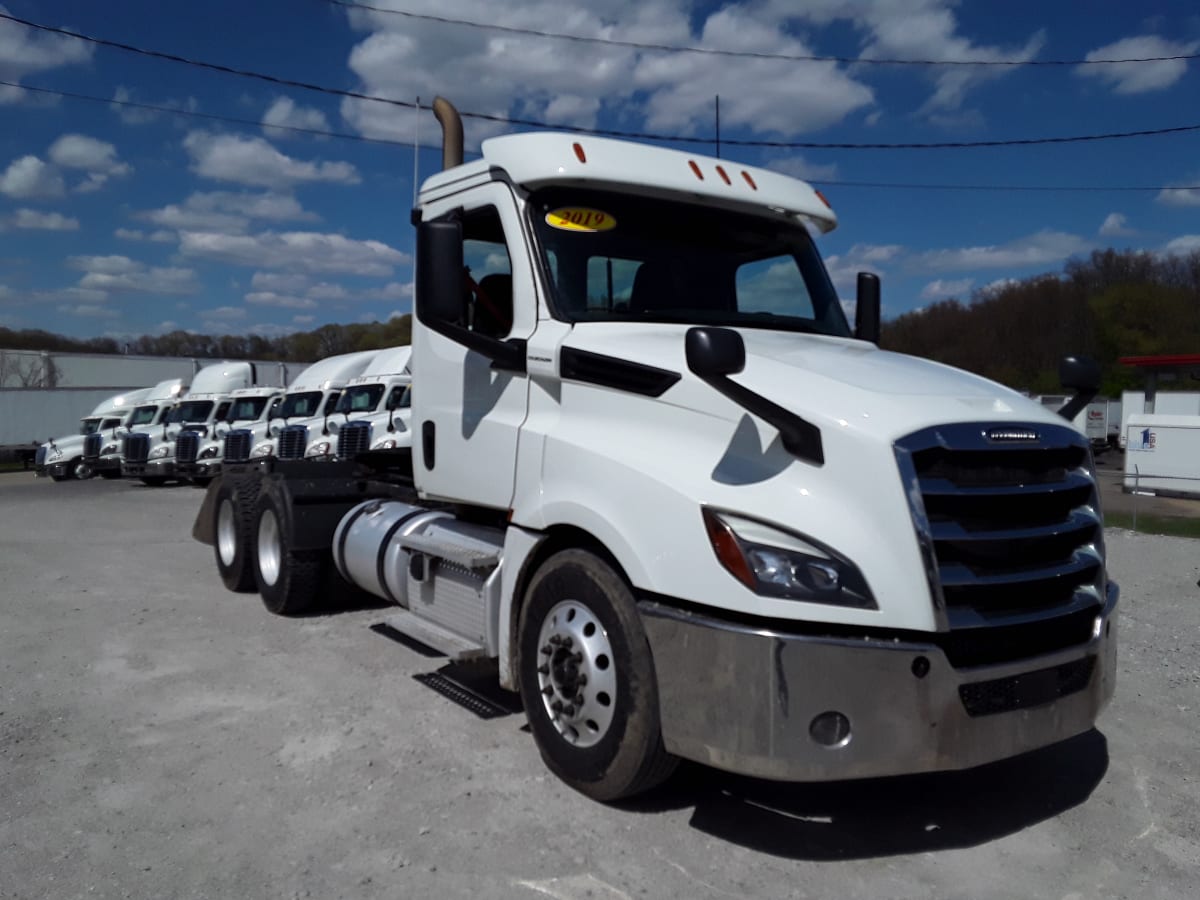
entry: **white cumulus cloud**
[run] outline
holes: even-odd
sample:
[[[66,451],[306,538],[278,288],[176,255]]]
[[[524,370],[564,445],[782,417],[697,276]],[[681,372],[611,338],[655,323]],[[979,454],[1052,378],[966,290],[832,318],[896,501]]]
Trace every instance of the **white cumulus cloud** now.
[[[297,160],[279,151],[263,138],[193,131],[184,140],[183,146],[191,158],[191,171],[207,178],[255,187],[279,189],[289,188],[301,183],[318,182],[352,185],[361,182],[356,168],[348,162],[314,162]]]
[[[925,285],[920,294],[921,298],[927,300],[943,299],[952,297],[959,298],[965,296],[974,283],[974,279],[964,278],[965,279],[949,280],[937,279]]]
[[[55,231],[79,230],[79,222],[76,218],[68,217],[56,212],[41,212],[29,209],[19,209],[13,217],[12,223],[16,228]]]
[[[1133,95],[1166,89],[1178,82],[1186,73],[1188,61],[1183,59],[1164,59],[1159,62],[1096,64],[1078,66],[1075,71],[1078,75],[1102,81],[1117,94]],[[1153,35],[1144,35],[1123,39],[1088,52],[1086,60],[1115,59],[1141,59],[1191,55],[1200,50],[1200,41],[1182,42],[1172,41]]]
[[[95,47],[72,37],[37,31],[7,20],[0,20],[0,79],[17,83],[27,75],[66,66],[89,62]],[[31,95],[23,89],[0,85],[0,105],[27,101]],[[0,11],[8,13],[8,9],[0,4]]]
[[[373,277],[390,277],[395,266],[411,262],[408,255],[379,241],[351,239],[338,234],[307,232],[292,232],[278,233],[269,231],[251,235],[229,235],[206,232],[183,232],[180,236],[180,251],[185,256],[243,265],[310,273],[330,272]]]
[[[908,268],[915,272],[942,272],[1002,268],[1020,268],[1061,263],[1072,255],[1085,252],[1093,248],[1090,242],[1076,235],[1050,230],[1045,230],[1002,244],[935,250],[916,254],[908,260]]]
[[[1113,212],[1108,215],[1104,220],[1099,229],[1099,234],[1103,236],[1109,236],[1113,237],[1124,236],[1129,236],[1137,233],[1127,225],[1127,218],[1124,214]]]
[[[25,200],[61,197],[65,192],[65,183],[55,167],[32,155],[26,155],[12,162],[0,176],[0,193],[15,199]]]
[[[324,113],[317,108],[298,105],[289,97],[281,96],[274,101],[264,114],[262,121],[265,133],[274,137],[288,137],[289,132],[277,126],[323,131],[329,131],[329,123]]]

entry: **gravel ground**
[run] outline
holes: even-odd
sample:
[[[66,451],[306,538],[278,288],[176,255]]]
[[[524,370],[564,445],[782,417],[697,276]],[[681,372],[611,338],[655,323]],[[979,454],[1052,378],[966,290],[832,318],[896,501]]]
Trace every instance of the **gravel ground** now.
[[[600,806],[569,790],[544,770],[519,712],[485,721],[413,680],[443,664],[372,629],[386,610],[370,608],[298,620],[271,617],[255,596],[228,594],[217,578],[210,549],[188,537],[201,491],[100,481],[58,484],[15,473],[0,477],[0,897],[45,898],[635,897],[992,898],[1195,897],[1200,875],[1200,754],[1195,750],[1200,692],[1198,557],[1196,542],[1109,531],[1110,569],[1123,588],[1118,696],[1093,733],[1025,758],[964,773],[813,786],[773,784],[688,766],[653,796],[621,807]]]

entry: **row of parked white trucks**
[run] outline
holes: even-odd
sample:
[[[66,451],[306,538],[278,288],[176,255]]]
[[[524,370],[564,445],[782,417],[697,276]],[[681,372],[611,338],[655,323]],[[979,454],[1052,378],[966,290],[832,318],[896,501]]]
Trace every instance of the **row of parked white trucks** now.
[[[434,105],[445,132],[444,170],[424,181],[416,209],[416,282],[410,370],[419,383],[400,434],[394,418],[339,422],[338,441],[354,429],[364,453],[287,460],[292,416],[263,456],[234,461],[227,452],[194,523],[228,588],[256,592],[276,614],[305,614],[359,588],[397,606],[389,625],[456,660],[494,666],[499,684],[520,694],[535,742],[551,771],[590,797],[609,801],[652,788],[682,759],[780,781],[846,779],[972,767],[1034,750],[1090,730],[1115,689],[1118,587],[1107,578],[1098,489],[1087,439],[1067,423],[1095,393],[1100,373],[1081,359],[1064,360],[1063,384],[1075,394],[1059,414],[992,382],[940,365],[879,350],[879,280],[860,275],[856,322],[850,326],[809,233],[837,225],[832,209],[810,186],[777,173],[704,156],[579,135],[538,133],[487,139],[480,160],[464,164],[458,114],[441,98]],[[332,440],[335,416],[305,419],[306,456]]]
[[[219,473],[224,462],[274,457],[331,459],[375,446],[392,446],[408,439],[407,412],[410,350],[407,346],[331,357],[307,367],[287,387],[261,382],[252,363],[224,362],[202,368],[188,385],[177,379],[111,397],[81,420],[80,434],[52,440],[40,448],[36,461],[37,473],[58,480],[125,476],[155,487],[176,479],[206,486]]]

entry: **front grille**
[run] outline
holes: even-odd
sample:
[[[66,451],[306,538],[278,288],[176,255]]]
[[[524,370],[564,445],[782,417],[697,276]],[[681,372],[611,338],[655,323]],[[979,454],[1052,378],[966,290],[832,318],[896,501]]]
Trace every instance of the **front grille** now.
[[[237,462],[249,459],[253,437],[252,431],[248,429],[235,429],[229,431],[225,438],[224,447],[224,462]]]
[[[370,446],[372,428],[371,423],[364,421],[355,421],[345,423],[338,433],[337,448],[336,454],[339,460],[351,459],[368,450]]]
[[[1095,656],[1088,656],[1059,666],[988,681],[966,684],[959,687],[960,697],[969,716],[978,717],[1044,705],[1087,688],[1095,665]]]
[[[934,601],[941,608],[949,631],[941,639],[953,665],[981,665],[1039,655],[1087,642],[1104,593],[1102,526],[1086,438],[1065,425],[996,425],[982,422],[930,428],[896,442],[896,454],[924,554]],[[1036,440],[1002,440],[1014,430],[1036,436]]]
[[[146,462],[149,456],[151,439],[149,435],[140,433],[125,435],[122,442],[122,456],[125,462]]]
[[[98,433],[93,433],[85,436],[83,444],[83,458],[90,460],[99,459],[103,436]]]
[[[285,426],[281,431],[278,441],[278,458],[283,459],[303,459],[307,444],[308,426],[297,424]]]
[[[175,462],[196,462],[196,456],[200,451],[200,435],[193,431],[182,431],[175,440]]]

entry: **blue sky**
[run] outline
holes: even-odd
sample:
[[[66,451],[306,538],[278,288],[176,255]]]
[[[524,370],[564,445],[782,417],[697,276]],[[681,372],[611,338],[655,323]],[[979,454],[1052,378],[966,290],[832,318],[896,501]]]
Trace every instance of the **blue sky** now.
[[[846,64],[651,50],[503,32],[306,0],[189,4],[142,0],[0,0],[0,12],[99,38],[318,85],[410,101],[442,94],[466,111],[585,127],[710,138],[718,93],[724,140],[842,143],[964,142],[1097,134],[1200,124],[1200,59],[1095,66],[876,66],[871,59],[1032,61],[1200,55],[1200,9],[1189,3],[949,2],[945,0],[791,0],[690,4],[668,0],[533,0],[517,5],[475,0],[371,0],[381,9],[620,41],[777,55],[846,57]],[[411,310],[414,112],[292,88],[124,52],[0,21],[0,158],[0,324],[84,336],[127,336],[173,330],[276,335],[333,322],[371,321]],[[1179,189],[1200,184],[1200,130],[1161,136],[1041,146],[907,150],[722,147],[722,156],[803,176],[821,187],[840,216],[840,227],[818,241],[843,296],[852,296],[854,273],[865,268],[883,276],[885,317],[950,296],[966,300],[1004,280],[1060,271],[1067,260],[1107,246],[1170,253],[1200,249],[1200,191]],[[841,182],[1091,188],[1085,191],[956,190],[852,186]],[[427,175],[440,164],[435,122],[427,111],[421,118],[420,172]],[[46,90],[167,107],[199,115],[173,115],[56,95]],[[401,143],[371,143],[280,131],[281,124]],[[467,120],[469,150],[505,126]]]

